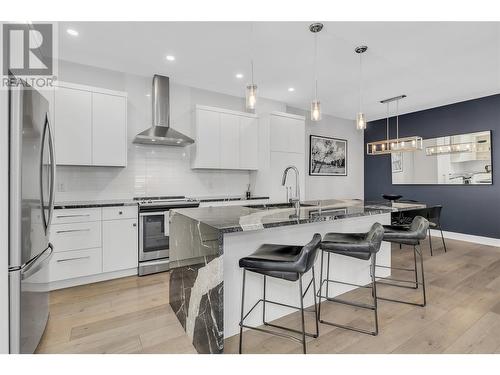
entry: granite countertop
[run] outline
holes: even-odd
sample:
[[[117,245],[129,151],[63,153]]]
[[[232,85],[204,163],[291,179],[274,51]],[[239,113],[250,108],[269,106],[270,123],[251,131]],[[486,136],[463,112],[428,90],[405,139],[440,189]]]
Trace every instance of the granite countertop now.
[[[139,203],[131,199],[114,199],[112,200],[106,200],[84,201],[56,201],[54,205],[55,210],[56,209],[83,208],[111,207],[116,206],[131,206],[136,205]]]
[[[375,202],[354,199],[346,200],[332,200],[320,200],[301,202],[305,205],[300,208],[299,218],[296,216],[295,208],[262,209],[257,207],[239,206],[213,207],[205,207],[173,210],[175,212],[214,228],[224,233],[257,230],[272,227],[301,224],[363,216],[396,212],[427,207],[424,203],[412,202],[405,203],[401,202],[392,203],[387,201]]]

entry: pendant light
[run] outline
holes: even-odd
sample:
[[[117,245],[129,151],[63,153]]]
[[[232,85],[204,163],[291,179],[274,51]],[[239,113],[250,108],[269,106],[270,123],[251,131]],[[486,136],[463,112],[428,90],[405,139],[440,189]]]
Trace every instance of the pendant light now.
[[[379,103],[387,104],[386,134],[386,140],[383,140],[367,143],[367,155],[376,155],[389,154],[401,152],[412,152],[423,149],[423,139],[419,136],[414,136],[399,138],[399,101],[404,98],[406,98],[406,95],[401,95],[399,96],[383,100]],[[389,139],[389,104],[392,102],[396,102],[396,139]]]
[[[317,34],[321,31],[323,27],[323,23],[314,23],[309,26],[309,30],[314,34],[314,98],[311,103],[311,120],[316,122],[321,120],[321,104],[318,98],[318,91],[317,68]]]
[[[367,51],[368,47],[366,46],[359,46],[355,48],[355,52],[359,55],[359,101],[358,112],[356,116],[356,129],[361,130],[366,129],[366,119],[364,114],[362,111],[362,83],[363,79],[362,70],[362,54]]]
[[[246,107],[247,111],[255,112],[257,101],[257,86],[254,82],[254,71],[253,48],[253,23],[251,23],[250,38],[251,72],[251,83],[246,86]]]

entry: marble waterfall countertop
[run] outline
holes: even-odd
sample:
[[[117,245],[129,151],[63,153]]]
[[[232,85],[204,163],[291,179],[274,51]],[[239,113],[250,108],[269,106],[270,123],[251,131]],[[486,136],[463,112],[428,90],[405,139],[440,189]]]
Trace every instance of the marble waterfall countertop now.
[[[372,202],[355,199],[340,200],[331,199],[327,200],[303,201],[297,217],[295,207],[273,208],[273,204],[266,205],[255,205],[251,204],[225,207],[205,207],[173,210],[177,213],[209,226],[223,233],[257,230],[266,228],[342,219],[346,218],[381,214],[423,208],[427,205],[416,202],[390,202],[386,201]]]

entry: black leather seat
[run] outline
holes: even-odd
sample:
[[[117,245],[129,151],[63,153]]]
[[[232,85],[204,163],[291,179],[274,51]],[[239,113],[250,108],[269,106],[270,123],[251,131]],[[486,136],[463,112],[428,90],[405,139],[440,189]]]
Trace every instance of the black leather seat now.
[[[321,250],[364,260],[369,260],[372,254],[379,251],[384,232],[383,226],[376,222],[372,227],[369,233],[328,233],[325,235],[321,244]]]
[[[303,352],[306,353],[306,336],[317,337],[319,333],[317,317],[316,291],[314,271],[314,264],[321,241],[321,235],[316,232],[310,242],[303,246],[275,244],[263,244],[252,254],[239,260],[239,265],[243,270],[242,302],[241,309],[239,353],[243,352],[242,351],[243,328],[248,328],[293,339],[302,343],[303,347]],[[299,287],[300,307],[285,304],[266,299],[266,277],[271,277],[278,278],[290,281],[299,281]],[[266,303],[276,304],[300,310],[302,319],[302,329],[301,331],[270,323],[265,320]],[[245,283],[246,271],[257,273],[263,275],[263,297],[244,315],[244,309]],[[301,334],[300,338],[293,335],[286,335],[282,333],[262,328],[245,325],[244,321],[261,301],[263,304],[263,324],[269,326]],[[316,334],[306,333],[305,328],[303,299],[311,286],[311,284],[314,297],[314,312],[316,327]],[[302,276],[312,268],[312,275],[311,280],[303,293]]]
[[[311,268],[321,241],[321,235],[315,234],[312,241],[304,246],[283,245],[275,244],[263,244],[252,254],[239,260],[239,266],[248,270],[254,272],[268,276],[294,281],[299,280],[299,274],[303,274]]]
[[[376,253],[379,251],[384,234],[384,229],[382,225],[378,223],[374,223],[368,233],[329,233],[325,235],[321,245],[322,252],[321,259],[321,272],[319,294],[319,305],[318,320],[322,323],[367,334],[378,335],[377,295],[376,290],[375,268],[376,264]],[[330,297],[328,284],[332,282],[362,287],[368,286],[351,284],[336,280],[330,279],[330,255],[331,253],[367,261],[371,259],[370,266],[370,273],[373,304],[363,304]],[[374,311],[375,329],[371,331],[355,327],[343,325],[331,322],[325,321],[321,319],[321,303],[322,297],[329,301],[372,310]],[[327,265],[326,278],[323,280],[323,263],[324,253],[328,254]],[[326,294],[323,296],[323,286],[326,282]]]
[[[385,230],[383,240],[401,245],[408,245],[413,246],[414,268],[410,269],[406,268],[388,267],[390,268],[405,271],[413,272],[415,279],[411,280],[392,279],[388,277],[378,281],[381,283],[398,287],[402,287],[418,289],[421,284],[422,287],[423,303],[417,303],[409,301],[398,300],[380,297],[378,298],[383,300],[408,304],[422,307],[426,305],[426,298],[423,256],[420,246],[420,241],[425,239],[429,226],[429,221],[421,216],[415,216],[410,225],[384,225]],[[422,281],[419,283],[417,267],[417,253],[420,259],[421,277]],[[405,283],[413,284],[415,286],[402,285]]]
[[[421,216],[416,216],[412,221],[411,226],[384,225],[384,229],[385,231],[383,237],[384,241],[415,246],[419,244],[420,240],[426,239],[427,231],[429,226],[429,222]]]

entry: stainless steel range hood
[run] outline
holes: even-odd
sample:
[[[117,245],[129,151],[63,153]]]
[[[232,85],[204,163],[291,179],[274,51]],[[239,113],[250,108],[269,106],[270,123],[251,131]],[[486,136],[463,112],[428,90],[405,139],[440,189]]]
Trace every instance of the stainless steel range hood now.
[[[153,126],[138,134],[132,143],[156,145],[179,146],[184,146],[195,143],[193,139],[177,131],[170,128],[169,88],[169,77],[154,74],[152,88],[152,92]]]

